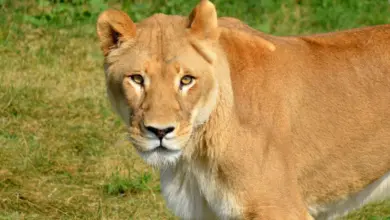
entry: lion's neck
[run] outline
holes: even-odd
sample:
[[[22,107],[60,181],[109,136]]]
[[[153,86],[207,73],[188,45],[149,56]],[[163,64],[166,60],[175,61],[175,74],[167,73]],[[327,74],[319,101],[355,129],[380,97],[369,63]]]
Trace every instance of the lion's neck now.
[[[193,142],[195,151],[192,156],[195,156],[206,161],[211,162],[217,162],[222,155],[228,145],[232,133],[234,133],[234,124],[235,119],[234,114],[231,108],[227,108],[224,104],[226,100],[221,99],[211,116],[207,123],[204,124],[199,130],[197,134],[196,140]]]

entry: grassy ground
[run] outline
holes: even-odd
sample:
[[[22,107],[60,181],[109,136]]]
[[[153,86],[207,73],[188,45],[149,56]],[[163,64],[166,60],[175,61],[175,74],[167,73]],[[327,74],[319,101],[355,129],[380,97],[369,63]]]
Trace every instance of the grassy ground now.
[[[125,140],[125,128],[111,111],[105,96],[101,54],[95,34],[95,23],[97,14],[109,6],[126,10],[136,21],[156,12],[187,14],[197,1],[193,0],[120,1],[84,0],[63,1],[31,0],[20,1],[0,0],[0,216],[0,220],[7,219],[175,219],[166,208],[160,194],[157,172],[144,164]],[[215,0],[220,14],[234,16],[244,20],[256,28],[266,32],[280,35],[321,32],[390,22],[388,1],[351,0],[263,1],[251,0],[247,1]],[[390,201],[368,206],[350,215],[347,219],[390,219]]]

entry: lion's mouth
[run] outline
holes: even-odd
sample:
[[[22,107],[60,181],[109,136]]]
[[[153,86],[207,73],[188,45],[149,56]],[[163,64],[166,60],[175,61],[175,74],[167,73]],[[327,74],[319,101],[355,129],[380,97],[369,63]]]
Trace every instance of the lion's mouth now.
[[[149,164],[159,166],[163,166],[173,164],[179,159],[182,154],[181,144],[176,140],[167,140],[163,139],[162,141],[157,139],[153,139],[147,138],[149,139],[133,139],[133,145],[140,156]]]
[[[150,152],[154,152],[152,151],[157,152],[179,152],[180,150],[171,149],[163,145],[162,144],[160,141],[160,145],[156,147],[155,148],[150,150]]]
[[[143,150],[139,149],[140,150],[144,153],[172,153],[179,152],[182,150],[178,149],[173,148],[175,147],[170,147],[164,143],[164,142],[160,140],[160,141],[156,143],[155,141],[154,145],[155,143],[154,147],[153,145],[154,144],[148,143],[152,145],[150,145],[145,149],[144,147]]]
[[[169,139],[143,138],[139,138],[136,136],[130,136],[129,140],[139,153],[148,154],[156,154],[154,153],[165,155],[173,154],[181,152],[180,143],[175,139]]]
[[[148,156],[157,155],[165,157],[169,157],[182,154],[181,153],[181,150],[173,149],[171,149],[163,145],[159,145],[151,149],[142,151],[138,150],[141,155],[144,156]]]
[[[167,145],[166,141],[163,140],[165,139],[159,139],[158,145],[157,145],[153,148],[147,151],[152,152],[162,152],[166,153],[171,152],[179,152],[180,150],[172,148],[168,146]]]

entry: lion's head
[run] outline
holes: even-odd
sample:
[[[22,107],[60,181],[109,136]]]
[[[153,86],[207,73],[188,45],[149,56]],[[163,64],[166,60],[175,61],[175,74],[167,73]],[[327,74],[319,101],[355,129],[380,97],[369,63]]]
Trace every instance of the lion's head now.
[[[114,108],[129,127],[130,139],[135,148],[147,163],[158,166],[174,163],[178,159],[185,149],[195,129],[207,121],[217,102],[219,89],[218,76],[215,65],[217,47],[215,43],[219,35],[216,11],[213,4],[207,1],[201,1],[188,18],[158,14],[136,24],[124,13],[118,10],[109,9],[100,15],[97,25],[97,31],[101,44],[101,48],[105,56],[105,66],[108,96]]]

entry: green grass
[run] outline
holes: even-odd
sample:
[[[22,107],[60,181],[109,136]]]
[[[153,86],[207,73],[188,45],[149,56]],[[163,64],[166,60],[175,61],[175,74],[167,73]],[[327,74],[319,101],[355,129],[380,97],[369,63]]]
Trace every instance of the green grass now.
[[[160,194],[158,173],[144,164],[126,140],[125,128],[119,120],[111,111],[106,98],[101,54],[95,32],[95,23],[97,15],[107,7],[121,8],[130,14],[133,19],[137,21],[156,12],[188,15],[197,0],[149,1],[57,0],[30,0],[22,1],[0,0],[0,119],[0,220],[5,219],[175,219],[167,209]],[[279,35],[322,32],[385,23],[390,23],[389,5],[386,1],[356,0],[304,0],[297,3],[293,0],[236,1],[230,0],[215,0],[220,15],[227,15],[240,18],[259,30]],[[390,202],[384,202],[366,207],[348,216],[347,219],[390,219]]]

